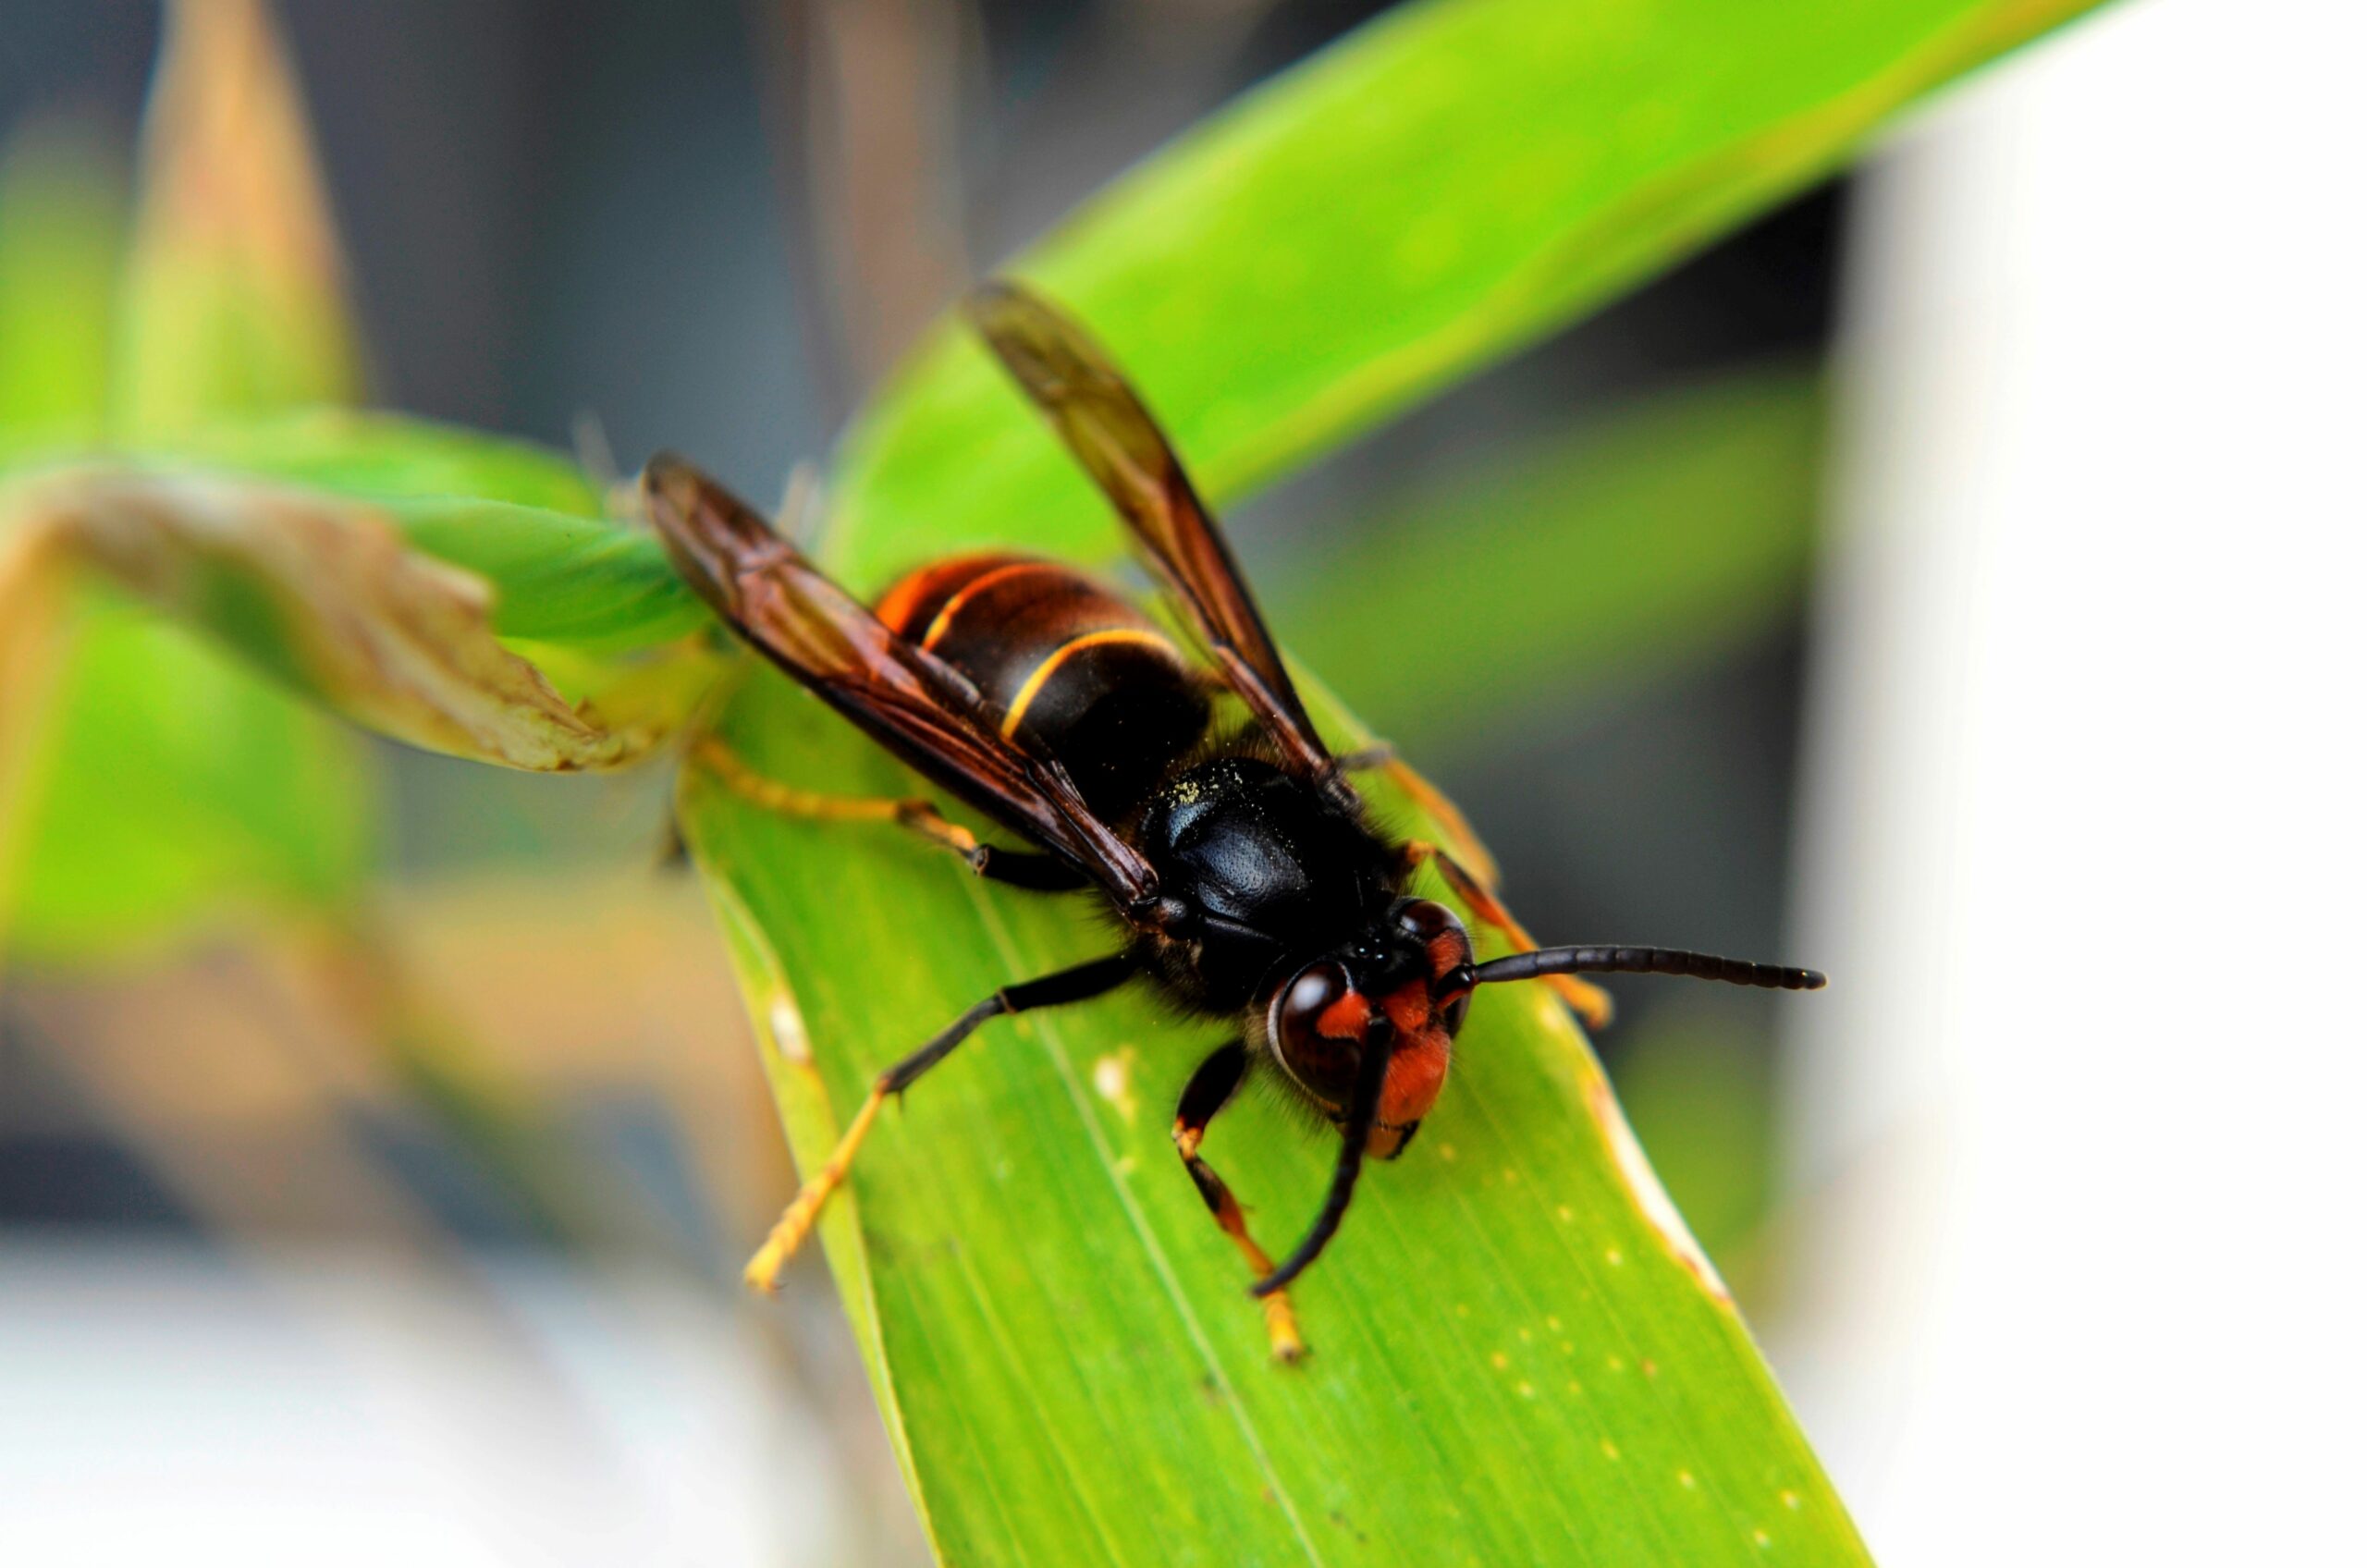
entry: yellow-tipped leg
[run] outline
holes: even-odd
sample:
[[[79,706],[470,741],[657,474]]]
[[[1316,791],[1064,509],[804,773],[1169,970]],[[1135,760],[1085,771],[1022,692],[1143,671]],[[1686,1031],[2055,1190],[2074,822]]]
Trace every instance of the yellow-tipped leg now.
[[[1194,1154],[1185,1158],[1199,1165],[1196,1176],[1204,1171],[1223,1194],[1219,1203],[1213,1207],[1218,1224],[1232,1238],[1250,1266],[1253,1279],[1262,1280],[1273,1273],[1274,1265],[1269,1255],[1254,1241],[1236,1200],[1215,1174]],[[1298,1362],[1307,1353],[1286,1289],[1260,1298],[1265,1328],[1273,1359],[1285,1363]]]
[[[1297,1327],[1294,1311],[1288,1300],[1287,1291],[1274,1292],[1261,1301],[1272,1359],[1285,1364],[1295,1363],[1307,1354]]]
[[[1259,1299],[1272,1359],[1285,1364],[1295,1363],[1308,1354],[1285,1288]],[[1268,1255],[1252,1241],[1235,1206],[1231,1225],[1220,1215],[1220,1222],[1231,1232],[1253,1268],[1255,1278],[1261,1279],[1272,1274],[1274,1266]]]
[[[779,1276],[809,1234],[828,1197],[841,1185],[888,1094],[884,1084],[874,1087],[822,1168],[802,1184],[799,1191],[745,1268],[744,1278],[750,1288],[768,1293],[778,1289]]]
[[[1251,1237],[1240,1206],[1221,1179],[1196,1153],[1205,1129],[1180,1116],[1171,1134],[1178,1151],[1220,1228],[1233,1240],[1249,1264],[1255,1279],[1263,1280],[1274,1271],[1273,1260]],[[1295,1363],[1307,1354],[1286,1291],[1278,1291],[1259,1300],[1272,1358],[1282,1363]]]
[[[1454,894],[1469,908],[1476,918],[1496,928],[1521,951],[1533,950],[1539,945],[1483,883],[1450,855],[1432,844],[1417,840],[1405,846],[1408,864],[1417,866],[1426,860],[1433,864]],[[1607,991],[1575,976],[1556,974],[1542,977],[1592,1030],[1607,1027],[1613,1015],[1613,1000]]]
[[[993,1018],[1085,999],[1108,992],[1137,973],[1134,961],[1122,951],[1003,988],[972,1007],[926,1044],[881,1073],[826,1162],[807,1179],[744,1272],[749,1285],[763,1292],[774,1289],[780,1272],[808,1235],[831,1194],[842,1184],[886,1098],[903,1092],[951,1052],[979,1026]]]

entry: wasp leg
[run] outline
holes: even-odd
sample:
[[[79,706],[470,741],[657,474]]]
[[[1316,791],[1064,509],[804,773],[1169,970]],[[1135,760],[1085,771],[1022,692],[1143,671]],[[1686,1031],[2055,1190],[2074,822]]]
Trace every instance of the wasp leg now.
[[[842,1184],[882,1106],[890,1096],[898,1096],[950,1054],[982,1024],[994,1018],[1090,998],[1112,989],[1136,973],[1132,958],[1119,953],[1002,989],[968,1010],[930,1041],[881,1073],[823,1166],[802,1182],[799,1191],[745,1268],[745,1280],[752,1288],[768,1292],[776,1288],[779,1275],[811,1231],[828,1197]]]
[[[1427,861],[1434,864],[1455,896],[1468,907],[1475,917],[1499,930],[1522,951],[1535,950],[1539,945],[1487,887],[1449,854],[1432,843],[1417,840],[1406,844],[1404,853],[1408,873]],[[1600,987],[1568,974],[1541,975],[1590,1028],[1600,1030],[1610,1023],[1613,1010],[1613,998]]]
[[[1071,891],[1089,886],[1085,877],[1054,855],[984,845],[967,829],[947,819],[926,799],[838,796],[800,790],[759,775],[717,737],[703,736],[693,747],[690,760],[707,769],[727,790],[767,810],[781,815],[827,821],[882,823],[902,827],[930,844],[959,855],[976,875],[1014,886],[1043,891]]]
[[[1197,1153],[1207,1128],[1235,1093],[1245,1076],[1249,1058],[1237,1040],[1218,1048],[1197,1069],[1182,1095],[1172,1133],[1173,1141],[1187,1171],[1220,1227],[1231,1237],[1251,1267],[1255,1278],[1262,1280],[1273,1273],[1273,1261],[1252,1238],[1239,1205],[1225,1182]],[[1261,1299],[1269,1345],[1275,1359],[1294,1363],[1306,1353],[1285,1292],[1278,1291]]]
[[[1337,758],[1337,766],[1343,771],[1380,770],[1441,829],[1462,864],[1476,870],[1478,881],[1492,888],[1499,876],[1498,866],[1458,808],[1437,788],[1398,756],[1393,747],[1383,741]]]

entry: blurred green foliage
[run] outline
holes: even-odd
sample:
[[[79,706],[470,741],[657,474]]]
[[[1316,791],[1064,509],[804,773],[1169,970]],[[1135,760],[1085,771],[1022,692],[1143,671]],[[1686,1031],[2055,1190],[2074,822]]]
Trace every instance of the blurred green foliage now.
[[[610,724],[670,727],[695,694],[695,671],[655,656],[620,668],[600,657],[677,643],[704,622],[650,539],[606,521],[603,497],[572,463],[520,443],[336,406],[356,393],[361,349],[342,298],[337,246],[291,77],[260,6],[233,0],[174,9],[143,139],[138,209],[126,217],[117,161],[89,138],[36,127],[9,144],[0,180],[0,473],[14,472],[18,504],[0,510],[20,545],[70,494],[55,478],[104,459],[117,472],[289,486],[255,503],[286,507],[283,539],[332,537],[293,530],[296,518],[335,519],[334,500],[360,501],[418,551],[495,582],[492,631],[542,657],[566,697],[599,699]],[[121,485],[115,487],[108,567],[141,582],[144,603],[77,570],[92,549],[21,549],[0,572],[55,574],[53,583],[0,583],[0,597],[45,602],[1,634],[0,813],[0,953],[64,962],[133,953],[262,912],[344,912],[373,864],[377,822],[374,773],[357,739],[287,686],[364,705],[351,668],[329,680],[294,570],[332,578],[373,547],[363,538],[258,576],[272,546],[264,533],[242,543],[197,513],[127,547]],[[464,635],[472,589],[403,568],[366,577],[413,590],[378,608],[373,662],[458,715],[443,743],[463,750],[509,717],[529,738],[502,759],[621,753],[534,687],[545,675],[490,648],[439,662],[409,634]],[[371,716],[419,715],[421,692],[395,691]],[[158,619],[161,601],[211,635]],[[401,732],[435,742],[415,718]]]
[[[52,645],[0,666],[45,671],[42,688],[0,695],[17,710],[0,737],[0,954],[80,961],[150,948],[177,935],[268,909],[333,906],[360,886],[375,830],[373,783],[354,737],[216,645],[93,583],[77,582],[49,625],[12,630]],[[135,227],[131,258],[117,265],[115,240],[123,230],[113,162],[93,141],[36,128],[11,143],[0,213],[0,385],[8,387],[0,446],[18,465],[117,441],[142,403],[141,369],[172,362],[181,399],[194,410],[206,361],[182,312],[177,350],[152,343],[145,331],[170,311],[166,229],[153,217]],[[343,396],[347,383],[304,371],[307,356],[291,356],[288,379],[274,384],[247,364],[238,374],[238,400],[252,404]],[[344,334],[343,321],[286,319],[285,331],[317,340]],[[250,325],[281,319],[275,299],[251,304]],[[151,175],[143,202],[176,202]],[[248,334],[222,351],[243,353]]]
[[[1657,1010],[1624,1039],[1616,1082],[1621,1102],[1676,1205],[1701,1243],[1723,1269],[1752,1266],[1776,1180],[1771,1057],[1747,1012],[1719,998],[1697,999]],[[1745,1301],[1755,1300],[1748,1277],[1739,1281]]]
[[[288,909],[334,910],[360,887],[374,857],[374,781],[354,739],[326,715],[261,676],[211,640],[107,589],[80,589],[66,660],[44,706],[50,718],[19,867],[14,919],[3,927],[18,956],[57,962],[144,953],[173,935]]]
[[[113,301],[126,208],[119,165],[92,132],[67,123],[33,123],[0,146],[0,462],[13,450],[35,450],[92,443],[104,430]]]
[[[1777,368],[1662,393],[1594,427],[1488,447],[1477,460],[1439,470],[1396,498],[1354,553],[1327,557],[1321,570],[1285,575],[1270,613],[1297,656],[1399,743],[1450,750],[1518,719],[1526,692],[1566,704],[1574,692],[1641,684],[1761,636],[1800,601],[1811,552],[1822,431],[1818,381],[1808,370]]]

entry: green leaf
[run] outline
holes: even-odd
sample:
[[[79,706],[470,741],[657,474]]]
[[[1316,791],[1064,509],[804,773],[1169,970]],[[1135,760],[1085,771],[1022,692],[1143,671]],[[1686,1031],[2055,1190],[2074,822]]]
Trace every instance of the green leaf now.
[[[362,880],[374,857],[374,781],[347,736],[322,733],[331,721],[294,695],[276,691],[218,646],[115,593],[85,589],[69,594],[76,638],[45,704],[51,717],[36,761],[37,816],[20,847],[15,905],[0,932],[17,957],[57,962],[135,956],[201,924],[211,928],[337,904]]]
[[[942,1560],[954,1562],[1478,1563],[1860,1562],[1863,1551],[1722,1288],[1659,1191],[1576,1030],[1543,988],[1503,987],[1476,999],[1445,1096],[1404,1159],[1373,1170],[1334,1248],[1294,1292],[1313,1355],[1296,1367],[1271,1364],[1241,1259],[1210,1220],[1168,1140],[1176,1095],[1224,1026],[1181,1022],[1132,993],[988,1026],[884,1119],[822,1231],[904,1463]],[[681,819],[717,902],[802,1168],[814,1170],[876,1072],[998,986],[1108,951],[1113,937],[1074,901],[998,889],[893,830],[791,820],[751,804],[694,766],[681,788]],[[839,794],[903,794],[911,778],[772,671],[753,671],[721,722],[722,738],[764,774]],[[1288,1244],[1313,1212],[1330,1173],[1331,1149],[1270,1096],[1250,1093],[1218,1120],[1204,1151],[1241,1195],[1269,1248]],[[1331,734],[1355,735],[1320,692],[1309,694]],[[1376,787],[1382,809],[1414,821],[1409,802]]]
[[[652,649],[703,631],[710,620],[650,535],[608,523],[463,496],[394,501],[387,508],[415,548],[483,576],[497,591],[493,625],[506,638],[570,646],[597,654]]]
[[[1661,394],[1593,429],[1483,451],[1476,459],[1431,474],[1366,532],[1311,528],[1310,539],[1356,537],[1359,547],[1273,577],[1270,621],[1309,668],[1333,673],[1339,693],[1399,744],[1465,745],[1519,719],[1524,692],[1550,692],[1559,705],[1585,688],[1640,682],[1747,643],[1798,603],[1810,558],[1822,430],[1817,379],[1804,369],[1774,368]]]
[[[241,475],[266,476],[377,503],[415,548],[484,579],[494,596],[494,627],[505,638],[615,654],[672,643],[709,623],[694,597],[669,567],[653,535],[604,516],[604,498],[571,461],[533,445],[398,415],[319,409],[210,427],[178,438],[164,448],[172,458]]]
[[[1165,422],[1203,489],[1217,502],[1238,496],[1568,322],[1648,274],[1834,169],[1885,118],[1932,89],[2091,6],[2093,0],[1867,0],[1811,8],[1726,0],[1432,0],[1399,8],[1230,108],[1144,164],[1013,263],[1095,328]],[[867,587],[947,545],[1016,541],[1061,555],[1109,554],[1115,534],[1079,475],[997,385],[986,357],[964,333],[932,338],[851,433],[840,457],[833,562]]]

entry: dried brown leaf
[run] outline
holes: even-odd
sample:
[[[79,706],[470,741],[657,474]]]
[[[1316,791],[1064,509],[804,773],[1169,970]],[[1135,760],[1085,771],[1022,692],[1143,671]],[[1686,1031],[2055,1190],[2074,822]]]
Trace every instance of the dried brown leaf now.
[[[367,727],[426,749],[537,772],[615,767],[645,754],[675,727],[698,683],[651,680],[646,667],[619,667],[613,711],[565,699],[537,667],[501,644],[491,628],[492,594],[481,578],[411,550],[388,517],[366,502],[263,483],[190,473],[98,467],[56,472],[21,486],[8,508],[19,515],[8,534],[27,567],[65,557],[103,572],[150,604],[207,631],[276,675]],[[14,592],[34,601],[45,595],[31,580]]]

